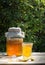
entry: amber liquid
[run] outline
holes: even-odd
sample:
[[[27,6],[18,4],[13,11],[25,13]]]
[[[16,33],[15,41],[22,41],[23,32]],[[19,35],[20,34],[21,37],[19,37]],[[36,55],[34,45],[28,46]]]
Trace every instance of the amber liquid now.
[[[19,38],[15,39],[7,39],[6,47],[7,55],[11,56],[15,55],[16,56],[21,56],[22,54],[22,45],[23,39],[17,39]]]
[[[28,43],[27,44],[23,44],[22,53],[23,56],[27,58],[31,56],[32,51],[32,47],[33,45]]]

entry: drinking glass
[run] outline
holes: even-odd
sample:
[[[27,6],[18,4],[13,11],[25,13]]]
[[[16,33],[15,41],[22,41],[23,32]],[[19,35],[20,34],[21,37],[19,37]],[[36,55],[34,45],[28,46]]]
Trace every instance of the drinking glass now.
[[[32,53],[32,51],[33,43],[27,42],[25,43],[23,43],[22,48],[22,53],[23,59],[29,59]]]

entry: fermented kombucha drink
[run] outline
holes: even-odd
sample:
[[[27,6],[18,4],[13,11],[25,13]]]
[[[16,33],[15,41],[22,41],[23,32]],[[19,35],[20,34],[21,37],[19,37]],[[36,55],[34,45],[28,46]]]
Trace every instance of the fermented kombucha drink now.
[[[6,51],[8,56],[21,56],[22,54],[22,45],[24,36],[24,32],[21,31],[21,28],[16,27],[18,28],[12,27],[7,30],[9,31],[5,33],[6,39]]]
[[[26,42],[28,43],[23,43],[22,50],[22,54],[25,59],[27,59],[31,56],[32,52],[33,43],[30,43]]]
[[[7,55],[11,56],[15,55],[16,56],[21,56],[22,52],[22,47],[23,39],[22,38],[18,39],[20,38],[16,38],[12,39],[7,39],[6,46]]]

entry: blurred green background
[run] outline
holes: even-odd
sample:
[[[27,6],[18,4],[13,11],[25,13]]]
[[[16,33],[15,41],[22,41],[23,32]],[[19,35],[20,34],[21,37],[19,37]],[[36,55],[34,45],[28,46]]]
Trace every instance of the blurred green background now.
[[[21,27],[22,29],[25,33],[25,37],[24,42],[33,42],[34,43],[33,47],[33,51],[38,52],[45,52],[45,0],[0,0],[0,51],[2,52],[6,51],[6,43],[5,32],[7,32],[9,27]]]

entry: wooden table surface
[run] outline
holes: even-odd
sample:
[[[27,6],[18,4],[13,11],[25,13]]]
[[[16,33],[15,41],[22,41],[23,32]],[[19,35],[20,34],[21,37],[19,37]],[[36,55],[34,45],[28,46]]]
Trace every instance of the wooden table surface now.
[[[11,65],[16,64],[14,65],[18,64],[16,65],[22,65],[23,63],[23,65],[27,64],[28,65],[28,64],[33,65],[45,65],[45,53],[35,52],[33,52],[31,56],[31,59],[33,59],[33,61],[29,60],[26,62],[19,62],[14,60],[16,60],[20,58],[22,58],[22,56],[17,58],[17,59],[15,57],[11,57],[5,56],[5,53],[0,53],[0,65],[4,65],[3,64],[7,65],[8,63],[8,65],[13,64]]]

